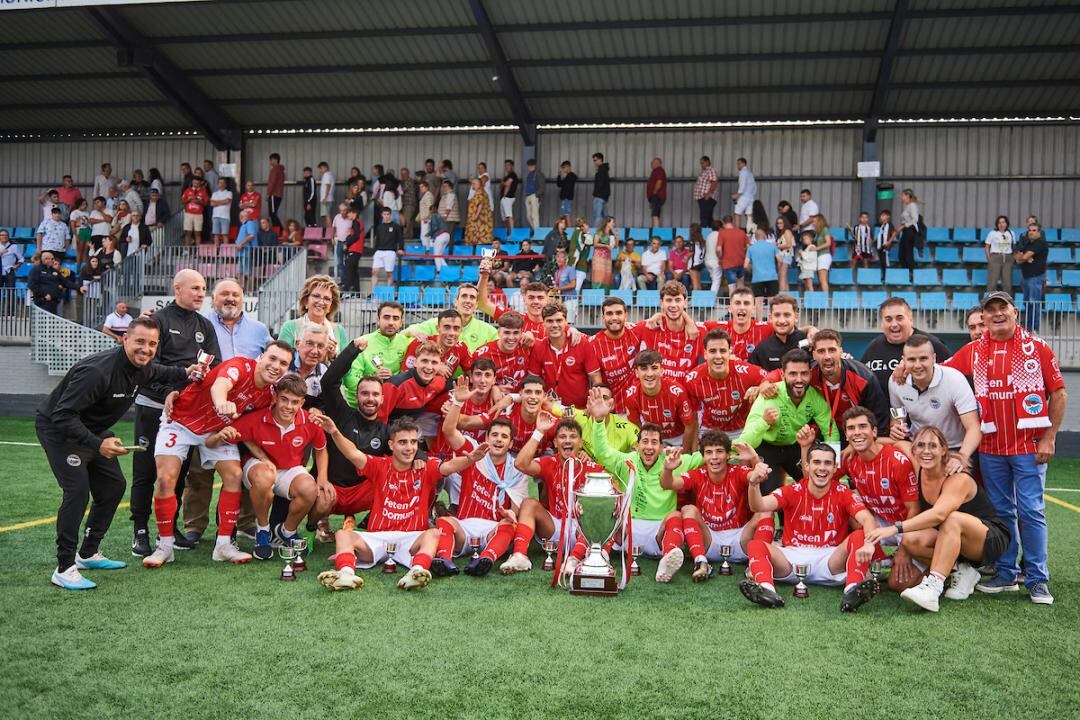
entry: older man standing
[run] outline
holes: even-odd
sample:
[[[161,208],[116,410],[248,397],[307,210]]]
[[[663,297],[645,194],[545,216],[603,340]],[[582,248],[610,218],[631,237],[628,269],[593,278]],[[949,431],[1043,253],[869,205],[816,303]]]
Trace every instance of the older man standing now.
[[[699,209],[701,228],[711,227],[716,203],[715,195],[718,185],[718,180],[715,170],[711,164],[710,156],[702,156],[699,161],[701,172],[696,179],[693,191],[693,197]]]
[[[887,395],[889,391],[889,378],[901,363],[902,359],[904,344],[911,336],[917,333],[929,338],[938,362],[948,359],[952,353],[942,342],[933,335],[914,328],[912,310],[907,301],[899,297],[891,297],[882,303],[879,309],[879,316],[883,333],[869,343],[860,360],[873,372],[883,392]]]
[[[996,562],[996,576],[976,586],[982,593],[1018,592],[1018,552],[1023,545],[1024,582],[1032,602],[1051,605],[1054,600],[1048,589],[1048,542],[1044,493],[1047,464],[1055,453],[1056,437],[1064,415],[1067,397],[1064,383],[1055,354],[1045,342],[1017,325],[1017,310],[1010,294],[992,291],[981,302],[986,331],[981,338],[966,345],[944,364],[973,378],[980,411],[982,436],[979,448],[979,462],[988,495],[998,516],[1011,528],[1011,543]]]

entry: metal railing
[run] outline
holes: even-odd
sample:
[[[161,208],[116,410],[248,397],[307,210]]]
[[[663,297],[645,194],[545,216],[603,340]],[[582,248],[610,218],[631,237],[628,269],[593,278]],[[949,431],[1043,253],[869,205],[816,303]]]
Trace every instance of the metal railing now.
[[[31,361],[45,364],[50,376],[62,376],[80,359],[96,352],[116,347],[115,340],[101,332],[55,315],[35,306],[31,306]]]
[[[231,244],[216,247],[212,245],[182,246],[152,246],[144,251],[143,294],[155,294],[172,295],[172,280],[179,270],[190,269],[198,271],[205,278],[209,290],[217,280],[228,277],[244,280],[249,292],[263,284],[296,256],[305,254],[299,248],[255,247],[242,254],[236,246]],[[294,297],[303,281],[303,274],[293,287]]]
[[[31,334],[31,314],[29,292],[26,288],[0,288],[0,341],[21,343],[29,341]]]
[[[294,248],[255,248],[256,258],[263,254],[267,257],[273,256],[276,260],[282,256],[272,254],[288,251],[287,259],[280,264],[266,265],[266,269],[271,271],[266,276],[266,281],[261,283],[258,290],[258,318],[275,333],[285,321],[292,318],[296,309],[300,291],[307,276],[307,250]]]

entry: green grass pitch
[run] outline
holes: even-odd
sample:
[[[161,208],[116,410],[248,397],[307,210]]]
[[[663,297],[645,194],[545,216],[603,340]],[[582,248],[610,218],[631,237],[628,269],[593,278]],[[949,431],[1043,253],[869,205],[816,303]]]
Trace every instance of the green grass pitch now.
[[[436,718],[917,718],[1078,717],[1080,646],[1080,513],[1049,503],[1053,607],[1032,606],[1024,594],[946,602],[937,616],[911,610],[894,595],[882,594],[855,616],[839,614],[840,589],[812,588],[808,601],[789,599],[784,610],[770,611],[749,604],[736,589],[740,573],[692,585],[685,567],[668,587],[654,583],[655,562],[643,561],[642,573],[619,598],[579,598],[548,588],[550,574],[537,570],[519,576],[439,579],[419,593],[398,592],[391,577],[368,571],[363,590],[330,594],[315,581],[332,549],[319,545],[299,583],[281,583],[279,560],[236,567],[212,564],[207,543],[158,572],[134,565],[122,571],[87,573],[100,587],[92,592],[67,593],[49,585],[55,550],[52,524],[0,533],[0,598],[3,716],[11,718]],[[39,447],[0,445],[0,527],[55,515],[60,494]],[[102,548],[109,556],[131,562],[128,511],[121,509]],[[1054,462],[1047,486],[1080,489],[1080,460]],[[8,441],[34,442],[32,420],[2,419],[0,437]],[[1058,492],[1058,498],[1080,506],[1080,493]]]

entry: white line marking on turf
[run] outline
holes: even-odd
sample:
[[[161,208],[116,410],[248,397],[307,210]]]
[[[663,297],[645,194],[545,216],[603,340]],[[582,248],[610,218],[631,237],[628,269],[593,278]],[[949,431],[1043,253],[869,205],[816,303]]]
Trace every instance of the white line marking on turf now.
[[[40,443],[23,442],[13,441],[0,441],[0,445],[26,446],[29,447],[40,447]]]
[[[1080,492],[1080,488],[1046,488],[1046,492]]]

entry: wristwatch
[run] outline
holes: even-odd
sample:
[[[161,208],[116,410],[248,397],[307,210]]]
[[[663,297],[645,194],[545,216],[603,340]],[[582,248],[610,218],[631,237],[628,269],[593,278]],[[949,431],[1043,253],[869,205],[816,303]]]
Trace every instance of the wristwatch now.
[[[902,521],[897,521],[893,524],[896,530],[898,535],[903,534],[903,526]]]

